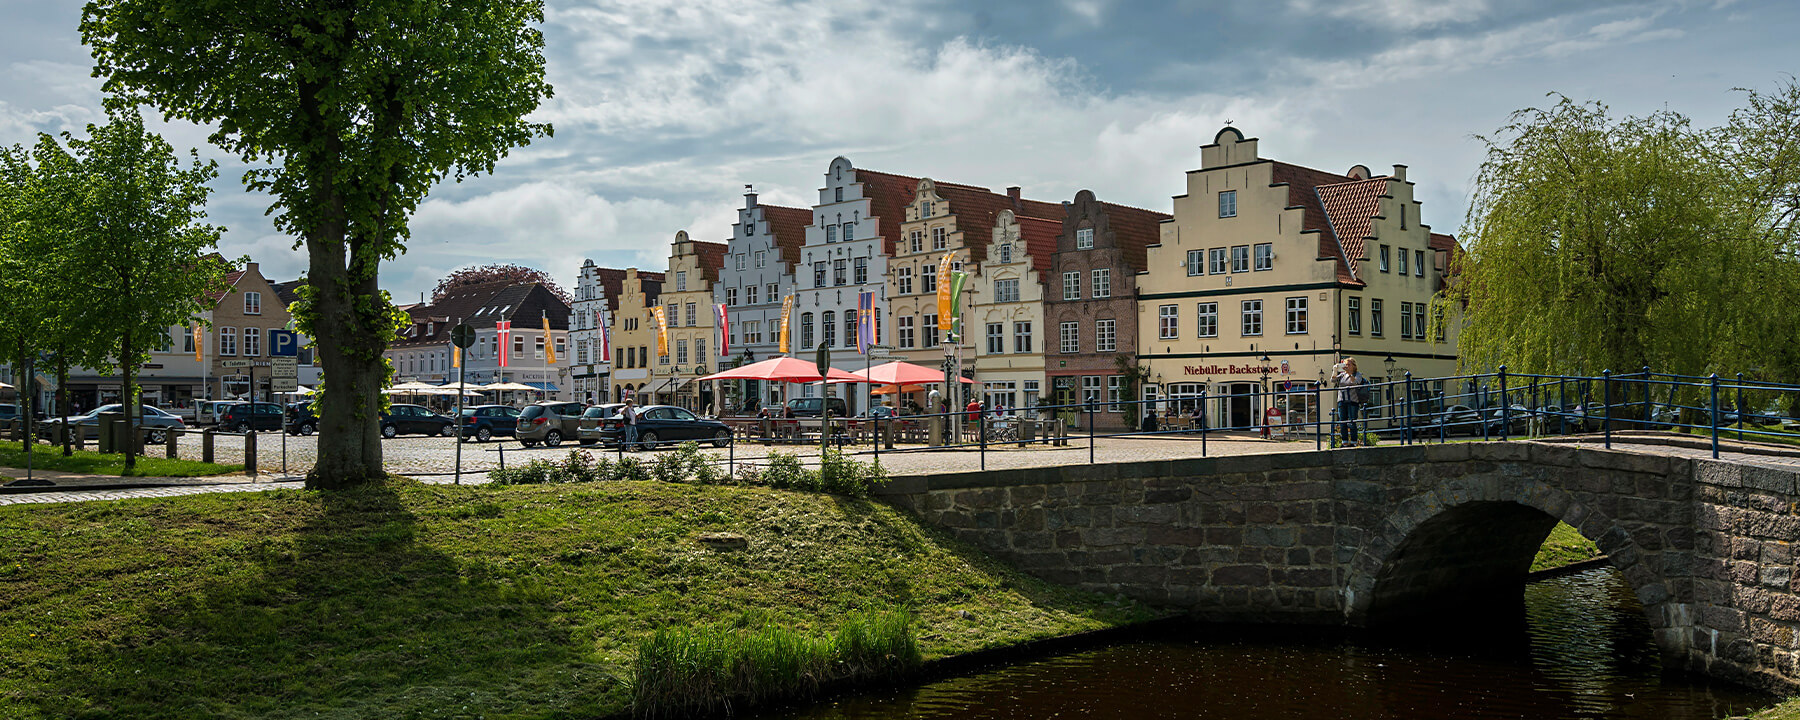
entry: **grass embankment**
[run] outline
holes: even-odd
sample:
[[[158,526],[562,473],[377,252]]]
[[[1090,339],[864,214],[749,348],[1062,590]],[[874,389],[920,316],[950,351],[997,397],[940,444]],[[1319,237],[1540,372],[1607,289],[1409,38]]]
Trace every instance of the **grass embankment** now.
[[[786,629],[814,637],[834,636],[851,612],[870,607],[907,611],[923,657],[939,657],[1146,619],[1146,609],[1049,585],[1018,573],[880,503],[770,489],[621,482],[505,487],[427,486],[397,483],[338,494],[283,491],[111,502],[0,507],[0,686],[0,717],[265,718],[574,718],[624,711],[631,703],[627,672],[641,641],[663,628]],[[718,532],[742,534],[743,549],[714,549],[695,537]]]
[[[135,468],[129,471],[124,467],[124,454],[78,450],[68,457],[64,457],[60,446],[34,443],[31,460],[34,469],[94,475],[113,475],[125,477],[208,477],[243,471],[243,465],[210,464],[198,461],[139,455]],[[0,466],[15,468],[26,468],[27,455],[16,440],[0,443]]]
[[[1539,550],[1531,566],[1532,572],[1554,569],[1599,557],[1601,553],[1595,544],[1582,535],[1573,527],[1560,521],[1552,530]]]
[[[1792,698],[1775,706],[1760,711],[1748,716],[1750,720],[1800,720],[1800,698]]]

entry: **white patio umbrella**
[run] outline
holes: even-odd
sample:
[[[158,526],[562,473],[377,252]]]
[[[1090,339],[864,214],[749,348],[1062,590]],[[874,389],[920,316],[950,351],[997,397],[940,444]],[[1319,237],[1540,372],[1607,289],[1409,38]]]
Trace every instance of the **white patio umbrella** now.
[[[2,382],[0,382],[0,390],[9,390],[16,389],[15,386]]]
[[[480,389],[486,391],[539,391],[543,390],[540,388],[515,382],[500,382],[487,385],[480,386]]]

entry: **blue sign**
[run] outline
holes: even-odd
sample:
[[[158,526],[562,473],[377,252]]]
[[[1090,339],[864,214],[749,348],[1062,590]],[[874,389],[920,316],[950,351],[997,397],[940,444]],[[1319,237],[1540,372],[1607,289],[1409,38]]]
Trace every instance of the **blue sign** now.
[[[269,333],[269,357],[296,357],[299,346],[297,333],[291,331],[271,329]]]

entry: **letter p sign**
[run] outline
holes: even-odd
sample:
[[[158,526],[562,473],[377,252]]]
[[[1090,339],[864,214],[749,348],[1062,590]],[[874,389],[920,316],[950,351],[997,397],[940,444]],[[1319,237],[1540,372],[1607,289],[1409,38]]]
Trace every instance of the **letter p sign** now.
[[[269,330],[269,341],[270,357],[296,357],[298,348],[298,336],[295,332],[283,330]]]

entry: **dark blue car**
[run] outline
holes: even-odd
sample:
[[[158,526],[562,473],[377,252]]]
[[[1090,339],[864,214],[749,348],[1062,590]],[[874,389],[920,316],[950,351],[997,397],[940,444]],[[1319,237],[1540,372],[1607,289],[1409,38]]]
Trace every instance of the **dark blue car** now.
[[[510,437],[514,435],[517,427],[520,411],[516,408],[504,405],[484,405],[472,407],[467,407],[462,410],[462,438],[465,443],[471,439],[485,443],[496,436]]]

